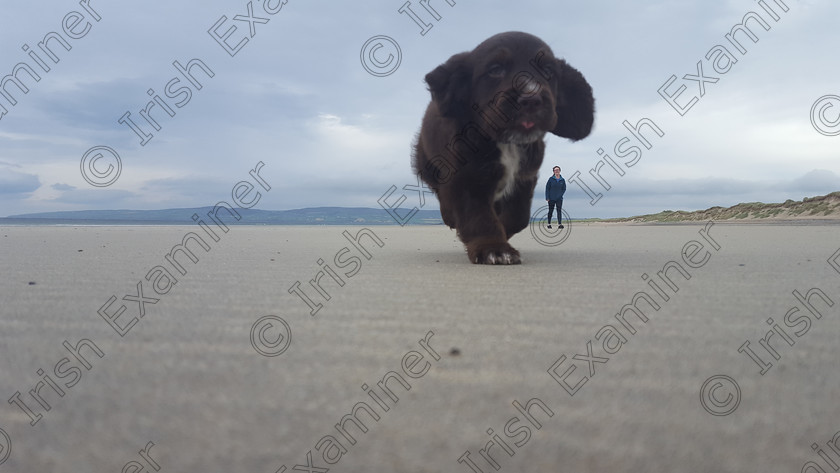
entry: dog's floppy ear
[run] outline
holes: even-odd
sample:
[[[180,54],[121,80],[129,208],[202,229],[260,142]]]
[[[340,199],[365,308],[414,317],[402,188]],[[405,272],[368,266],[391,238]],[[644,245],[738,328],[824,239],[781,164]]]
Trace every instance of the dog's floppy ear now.
[[[557,89],[555,94],[556,102],[557,124],[551,132],[556,135],[576,141],[585,138],[591,131],[594,119],[594,100],[591,87],[580,72],[561,59],[556,59],[555,68]]]
[[[425,80],[429,87],[433,101],[437,103],[439,110],[444,117],[455,117],[469,113],[471,91],[472,71],[468,64],[468,52],[453,55],[446,63],[439,66],[425,76]]]

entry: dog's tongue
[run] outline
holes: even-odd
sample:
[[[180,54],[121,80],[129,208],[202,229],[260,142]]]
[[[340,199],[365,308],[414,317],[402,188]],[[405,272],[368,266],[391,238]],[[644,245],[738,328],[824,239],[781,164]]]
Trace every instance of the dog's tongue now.
[[[533,127],[535,124],[534,122],[528,121],[523,121],[521,122],[522,126],[526,129],[529,129]]]

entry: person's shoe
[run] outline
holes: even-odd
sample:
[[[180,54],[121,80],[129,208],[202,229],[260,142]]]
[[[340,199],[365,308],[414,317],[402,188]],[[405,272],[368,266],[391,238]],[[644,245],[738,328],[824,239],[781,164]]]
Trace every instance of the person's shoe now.
[[[558,226],[559,229],[563,229],[565,227],[561,224],[559,225]]]
[[[551,224],[548,224],[547,227],[548,229],[552,229],[552,228]]]

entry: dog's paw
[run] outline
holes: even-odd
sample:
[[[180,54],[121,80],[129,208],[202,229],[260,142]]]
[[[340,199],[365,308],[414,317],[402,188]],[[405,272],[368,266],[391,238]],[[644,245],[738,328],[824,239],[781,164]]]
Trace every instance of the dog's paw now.
[[[520,253],[507,243],[489,243],[468,247],[468,254],[471,262],[477,264],[506,265],[521,264]]]

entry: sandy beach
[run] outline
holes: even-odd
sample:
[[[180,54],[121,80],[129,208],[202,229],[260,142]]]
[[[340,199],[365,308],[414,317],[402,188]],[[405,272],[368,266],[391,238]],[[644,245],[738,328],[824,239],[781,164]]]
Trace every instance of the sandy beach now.
[[[443,226],[306,227],[238,226],[211,235],[197,226],[0,227],[0,262],[6,276],[0,282],[0,395],[9,402],[0,407],[0,472],[106,471],[223,472],[642,472],[827,472],[840,463],[840,379],[837,349],[840,338],[840,225],[702,224],[685,225],[574,224],[560,233],[522,231],[510,241],[522,254],[523,265],[500,267],[471,265],[453,231]]]

